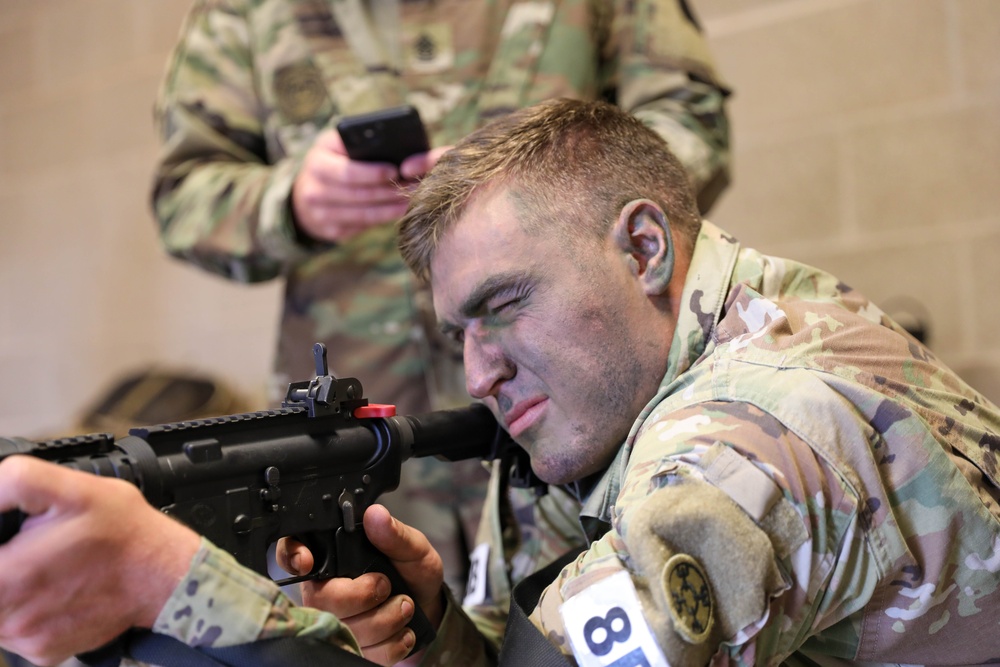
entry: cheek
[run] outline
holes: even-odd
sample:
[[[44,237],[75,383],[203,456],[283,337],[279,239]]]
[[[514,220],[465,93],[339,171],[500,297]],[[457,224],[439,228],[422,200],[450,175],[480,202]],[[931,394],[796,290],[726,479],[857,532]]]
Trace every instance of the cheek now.
[[[579,396],[581,401],[590,401],[604,393],[607,373],[620,377],[620,366],[633,358],[630,352],[633,342],[623,304],[617,304],[597,298],[592,293],[566,295],[558,307],[550,307],[545,310],[544,317],[523,317],[505,332],[504,348],[509,358],[517,364],[519,374],[535,377],[542,381],[550,392]]]
[[[566,378],[566,382],[589,404],[588,410],[593,417],[594,428],[602,431],[606,428],[617,436],[622,429],[630,426],[640,387],[636,384],[643,380],[643,374],[652,370],[645,368],[644,360],[655,332],[633,331],[634,323],[622,309],[608,303],[607,310],[586,312],[577,325],[579,347],[572,351],[567,363],[572,364],[575,377]]]
[[[579,402],[586,403],[596,400],[603,400],[607,387],[607,376],[617,374],[614,368],[632,357],[629,352],[630,343],[620,321],[608,320],[607,315],[594,312],[581,314],[579,318],[562,320],[560,328],[552,331],[536,345],[525,349],[524,354],[531,371],[546,382],[553,391],[576,397]]]

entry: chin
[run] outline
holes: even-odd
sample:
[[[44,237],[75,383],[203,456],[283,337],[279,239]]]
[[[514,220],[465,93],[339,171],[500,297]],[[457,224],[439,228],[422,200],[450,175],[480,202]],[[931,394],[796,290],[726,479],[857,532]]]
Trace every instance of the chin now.
[[[577,434],[572,434],[568,437],[549,434],[546,436],[536,433],[534,438],[525,437],[526,442],[518,442],[529,453],[532,470],[537,477],[546,483],[556,485],[567,484],[584,479],[603,470],[613,460],[615,452],[596,451],[587,438],[582,438]],[[528,436],[524,432],[521,437]]]
[[[532,455],[531,466],[533,471],[537,477],[548,484],[559,485],[571,483],[586,478],[594,471],[589,471],[579,466],[579,461],[560,460],[538,461]]]
[[[560,465],[556,462],[548,461],[537,458],[535,454],[531,453],[530,460],[533,473],[541,480],[549,484],[561,484],[566,483],[564,466]]]
[[[559,485],[567,483],[573,480],[566,480],[559,476],[554,474],[550,471],[545,470],[541,470],[532,463],[532,470],[537,477],[547,484],[555,485]]]

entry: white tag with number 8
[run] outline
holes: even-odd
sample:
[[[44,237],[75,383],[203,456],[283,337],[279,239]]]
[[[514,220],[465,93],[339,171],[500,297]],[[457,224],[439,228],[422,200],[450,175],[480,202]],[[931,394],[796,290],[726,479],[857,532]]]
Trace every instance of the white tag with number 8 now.
[[[574,654],[580,667],[671,667],[663,655],[644,617],[634,585],[628,572],[622,571],[601,580],[585,589],[562,604],[560,614]]]

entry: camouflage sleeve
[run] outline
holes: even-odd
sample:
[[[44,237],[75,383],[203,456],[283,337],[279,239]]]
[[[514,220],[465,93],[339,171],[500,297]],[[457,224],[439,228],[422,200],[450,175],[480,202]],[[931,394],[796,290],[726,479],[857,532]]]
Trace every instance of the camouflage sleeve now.
[[[613,529],[593,545],[546,590],[532,619],[551,638],[559,638],[566,654],[604,647],[590,632],[617,613],[602,607],[598,591],[602,582],[614,582],[613,605],[620,605],[630,634],[620,630],[614,649],[645,651],[650,664],[771,664],[795,651],[816,625],[828,627],[848,617],[869,596],[873,582],[865,575],[863,538],[851,536],[859,502],[844,482],[824,466],[808,445],[768,414],[745,404],[702,403],[672,413],[639,435],[614,512]],[[623,602],[625,588],[634,589],[634,612]],[[850,631],[840,637],[850,656]],[[587,625],[572,609],[585,609]],[[658,662],[653,653],[661,653],[666,662]]]
[[[187,575],[178,585],[154,624],[154,631],[172,637],[192,646],[226,647],[264,639],[283,637],[309,637],[321,640],[360,655],[360,648],[350,631],[332,614],[311,608],[294,606],[273,582],[242,567],[227,553],[202,538],[202,546],[194,558]]]
[[[203,538],[201,548],[193,559],[188,574],[177,586],[155,622],[154,631],[177,639],[191,646],[225,647],[261,640],[288,637],[308,637],[321,640],[361,656],[361,649],[350,630],[332,614],[316,609],[294,605],[273,582],[242,567],[228,554]],[[421,667],[442,667],[459,664],[471,667],[488,667],[496,664],[496,650],[479,632],[475,625],[445,588],[447,605],[445,614],[434,641],[428,648],[420,663]]]
[[[152,204],[163,244],[169,253],[192,262],[205,269],[242,282],[264,281],[278,276],[284,264],[306,252],[296,237],[288,201],[298,164],[296,158],[269,159],[261,120],[264,116],[256,91],[249,24],[238,0],[199,0],[191,9],[169,63],[155,106],[155,120],[162,144],[155,171]]]
[[[449,667],[453,665],[460,665],[470,667],[491,667],[497,664],[497,653],[494,644],[489,641],[465,613],[446,587],[447,597],[447,605],[445,614],[434,641],[427,649],[420,662],[420,667]]]
[[[607,71],[605,88],[616,91],[618,105],[642,119],[668,141],[671,149],[688,169],[696,189],[701,210],[706,212],[729,181],[729,126],[724,106],[729,91],[717,72],[704,35],[685,0],[616,0],[616,15],[611,23],[606,58],[613,66]]]

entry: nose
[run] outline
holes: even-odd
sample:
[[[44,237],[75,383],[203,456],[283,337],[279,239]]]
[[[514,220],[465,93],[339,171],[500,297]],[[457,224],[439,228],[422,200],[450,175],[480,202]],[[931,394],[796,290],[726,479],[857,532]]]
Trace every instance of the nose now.
[[[471,397],[482,399],[488,396],[495,396],[504,382],[514,377],[515,367],[497,342],[489,339],[489,335],[475,327],[468,327],[464,333],[464,360],[467,390]]]

